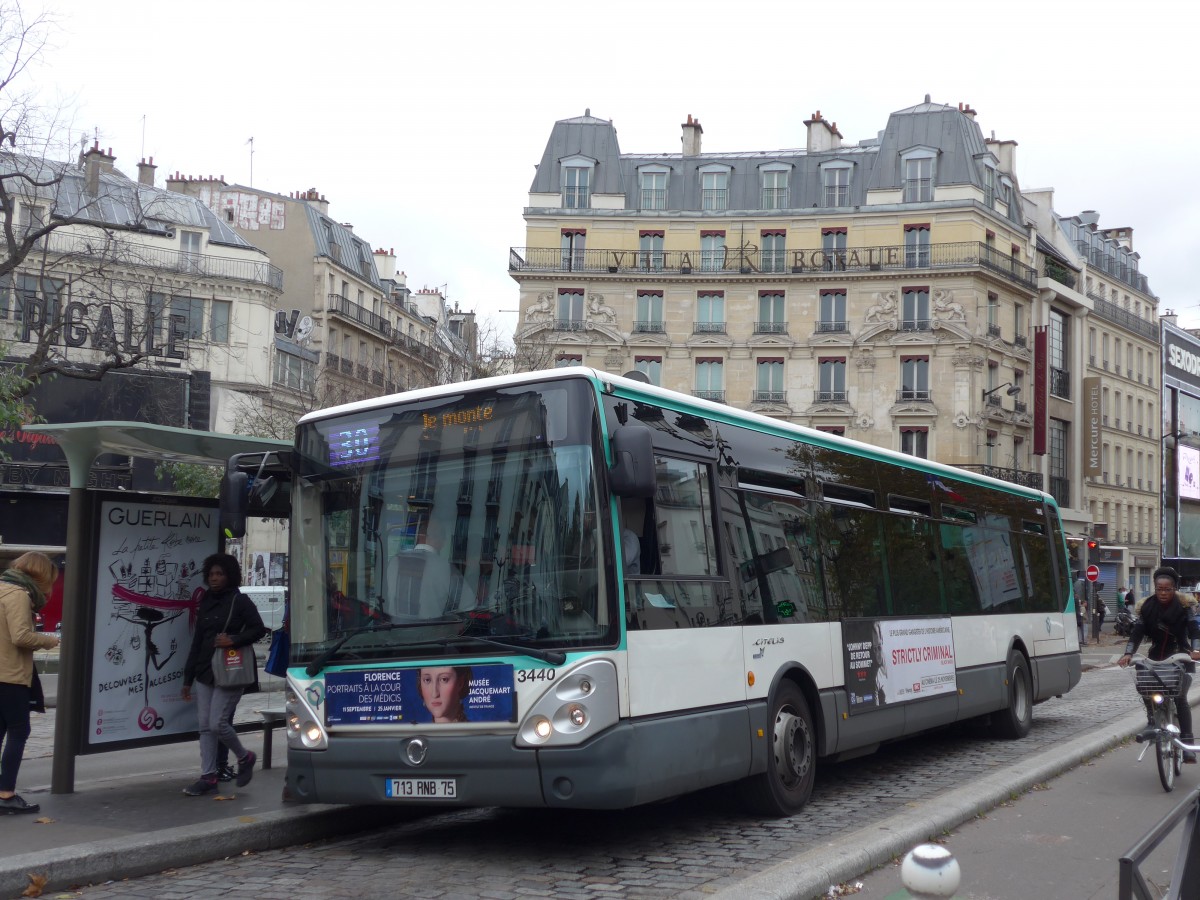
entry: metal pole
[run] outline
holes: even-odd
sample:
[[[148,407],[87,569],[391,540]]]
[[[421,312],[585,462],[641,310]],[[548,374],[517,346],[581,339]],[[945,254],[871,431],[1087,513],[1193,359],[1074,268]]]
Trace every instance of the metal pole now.
[[[64,582],[62,639],[57,687],[57,701],[51,783],[51,794],[74,793],[75,758],[81,746],[83,706],[88,693],[85,678],[92,591],[88,587],[88,573],[92,571],[92,542],[89,525],[91,518],[91,497],[87,489],[71,487],[69,497],[66,544],[67,552]]]

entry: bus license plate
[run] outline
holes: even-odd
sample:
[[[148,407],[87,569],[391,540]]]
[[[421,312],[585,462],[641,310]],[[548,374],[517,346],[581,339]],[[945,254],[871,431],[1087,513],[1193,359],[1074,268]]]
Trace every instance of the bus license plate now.
[[[416,800],[427,799],[457,799],[457,779],[419,778],[392,778],[385,781],[385,792],[387,797],[393,799],[412,799]]]

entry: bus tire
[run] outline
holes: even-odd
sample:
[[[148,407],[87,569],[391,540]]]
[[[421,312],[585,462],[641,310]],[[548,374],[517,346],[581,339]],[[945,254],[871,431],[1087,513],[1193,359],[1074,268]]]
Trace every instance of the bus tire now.
[[[991,730],[994,736],[1003,739],[1020,739],[1029,733],[1032,723],[1033,694],[1029,664],[1022,653],[1014,649],[1010,653],[1006,666],[1006,707],[991,715]]]
[[[802,692],[793,682],[783,680],[774,696],[770,709],[766,771],[747,779],[745,798],[752,812],[769,817],[786,817],[798,813],[809,799],[814,784],[816,767],[816,736],[811,712]]]

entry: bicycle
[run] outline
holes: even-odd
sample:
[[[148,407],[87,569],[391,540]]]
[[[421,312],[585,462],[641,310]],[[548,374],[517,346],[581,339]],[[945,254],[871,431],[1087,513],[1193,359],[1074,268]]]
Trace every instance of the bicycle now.
[[[1175,779],[1182,772],[1183,752],[1200,752],[1200,744],[1186,744],[1181,740],[1174,700],[1185,693],[1188,682],[1184,663],[1191,662],[1190,654],[1177,653],[1160,662],[1143,658],[1133,661],[1137,691],[1149,704],[1153,726],[1153,735],[1148,728],[1136,736],[1136,742],[1148,744],[1138,756],[1139,763],[1150,748],[1154,748],[1161,783],[1166,793],[1173,790]]]

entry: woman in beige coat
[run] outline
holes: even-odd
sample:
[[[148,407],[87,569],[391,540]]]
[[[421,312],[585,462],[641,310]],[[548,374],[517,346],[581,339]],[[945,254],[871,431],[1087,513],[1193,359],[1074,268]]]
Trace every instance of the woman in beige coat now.
[[[28,803],[15,792],[17,776],[30,730],[30,708],[34,650],[58,647],[59,639],[54,635],[38,633],[34,627],[34,613],[43,607],[56,577],[55,565],[46,555],[29,551],[17,558],[9,569],[0,574],[0,746],[0,814],[32,813],[38,811],[39,805]]]

